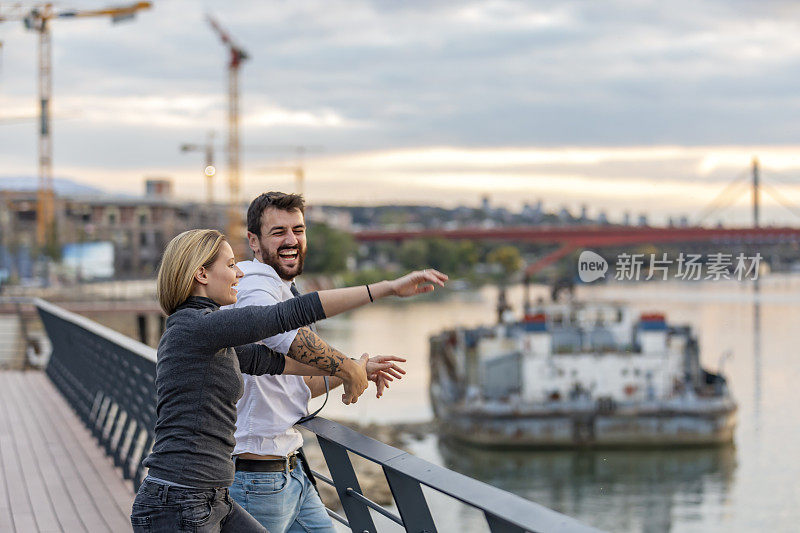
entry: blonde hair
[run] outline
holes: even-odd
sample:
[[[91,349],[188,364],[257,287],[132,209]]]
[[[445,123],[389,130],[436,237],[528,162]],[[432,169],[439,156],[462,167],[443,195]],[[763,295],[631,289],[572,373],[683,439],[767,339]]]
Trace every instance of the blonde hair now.
[[[221,244],[226,238],[221,232],[211,229],[194,229],[182,233],[173,238],[168,244],[164,252],[158,272],[156,291],[160,306],[167,315],[172,314],[180,304],[184,302],[191,295],[196,271],[201,267],[209,268],[217,258]]]

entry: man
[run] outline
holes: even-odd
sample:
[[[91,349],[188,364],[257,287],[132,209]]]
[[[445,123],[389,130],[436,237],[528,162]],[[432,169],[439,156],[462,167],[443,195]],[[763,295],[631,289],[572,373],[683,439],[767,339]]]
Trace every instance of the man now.
[[[308,415],[308,400],[342,384],[337,377],[280,375],[276,376],[254,376],[244,375],[244,395],[237,405],[238,416],[234,454],[237,458],[235,480],[230,490],[231,496],[272,533],[311,531],[316,532],[333,532],[333,525],[312,483],[304,471],[297,453],[303,443],[302,436],[292,427],[302,417]],[[304,201],[300,195],[271,192],[260,195],[249,206],[247,218],[249,243],[255,257],[252,261],[241,261],[237,266],[245,273],[238,286],[238,306],[271,305],[298,295],[294,280],[302,272],[306,251],[306,228],[304,220]],[[281,353],[302,352],[306,361],[312,358],[342,359],[342,354],[328,345],[309,328],[302,328],[263,340],[267,346]],[[391,375],[398,378],[403,371],[390,361],[405,361],[399,358],[385,356],[369,359],[366,373],[376,382],[379,397]],[[308,367],[310,375],[315,371]]]

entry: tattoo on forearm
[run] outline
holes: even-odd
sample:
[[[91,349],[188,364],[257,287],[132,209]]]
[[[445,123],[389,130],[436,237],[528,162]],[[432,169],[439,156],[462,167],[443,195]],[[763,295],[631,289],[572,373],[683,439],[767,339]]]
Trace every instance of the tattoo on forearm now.
[[[304,327],[299,329],[298,333],[289,350],[288,356],[300,362],[328,371],[331,375],[335,375],[339,370],[344,361],[345,357],[342,353],[330,346],[310,329]]]

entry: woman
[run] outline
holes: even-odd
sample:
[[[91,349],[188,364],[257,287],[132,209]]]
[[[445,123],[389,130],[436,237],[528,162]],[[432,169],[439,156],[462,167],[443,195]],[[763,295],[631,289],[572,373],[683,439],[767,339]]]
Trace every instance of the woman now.
[[[218,310],[220,306],[236,303],[236,284],[243,274],[236,266],[232,250],[222,234],[215,230],[191,230],[178,235],[167,246],[158,272],[157,289],[160,305],[168,317],[165,331],[159,343],[156,380],[158,403],[153,450],[143,463],[150,471],[141,486],[132,507],[131,522],[136,532],[180,531],[266,531],[228,496],[227,488],[233,481],[234,469],[231,453],[234,447],[236,404],[242,393],[242,372],[256,375],[282,373],[287,367],[285,358],[256,341],[318,321],[389,295],[408,296],[433,290],[431,283],[442,285],[448,277],[434,270],[414,272],[396,280],[362,286],[311,293],[273,306]],[[344,380],[344,403],[355,402],[367,385],[365,357],[357,362],[345,357],[331,356],[322,361],[304,361]],[[298,373],[306,373],[300,365],[290,365]]]

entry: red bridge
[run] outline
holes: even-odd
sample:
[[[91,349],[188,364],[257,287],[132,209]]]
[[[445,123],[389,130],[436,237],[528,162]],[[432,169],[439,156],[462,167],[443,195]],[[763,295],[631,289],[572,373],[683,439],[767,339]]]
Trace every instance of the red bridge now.
[[[559,227],[543,226],[530,226],[526,227],[468,228],[449,230],[430,229],[415,231],[361,231],[353,234],[358,242],[401,241],[418,238],[441,238],[457,240],[484,240],[552,244],[561,245],[558,249],[543,257],[526,268],[526,275],[530,276],[578,248],[597,248],[651,243],[656,244],[671,243],[712,242],[728,244],[771,244],[793,242],[800,242],[800,228],[783,227],[730,228],[678,227],[588,226]]]

